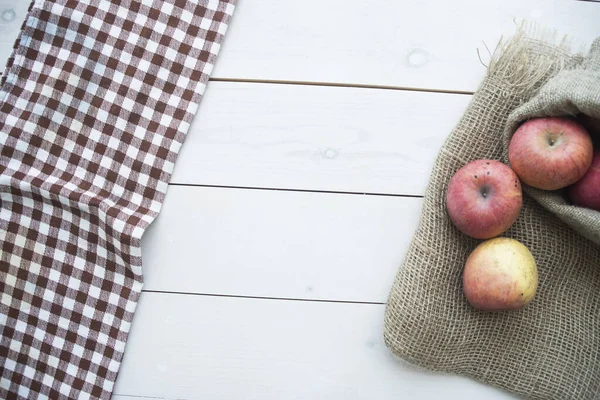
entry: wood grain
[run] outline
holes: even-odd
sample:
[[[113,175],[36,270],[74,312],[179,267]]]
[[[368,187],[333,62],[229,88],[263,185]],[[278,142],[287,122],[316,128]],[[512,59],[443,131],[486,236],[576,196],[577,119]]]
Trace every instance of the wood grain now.
[[[420,198],[171,186],[161,216],[144,236],[144,270],[147,290],[300,299],[321,301],[295,301],[170,294],[145,292],[140,302],[113,399],[123,400],[141,398],[186,399],[348,399],[512,399],[507,394],[464,378],[420,371],[392,357],[382,342],[383,304],[332,303],[328,301],[383,303],[419,218]],[[422,195],[436,153],[469,101],[470,96],[375,89],[211,82],[182,152],[173,182],[189,184],[412,195]],[[492,49],[502,33],[514,32],[514,19],[534,19],[589,42],[600,33],[600,8],[597,4],[555,0],[423,1],[368,0],[350,3],[343,0],[288,2],[272,0],[241,0],[213,75],[219,80],[255,80],[414,88],[435,91],[474,92],[485,71],[476,52],[478,48],[486,61],[485,44]],[[0,0],[0,64],[9,57],[30,1]],[[13,21],[2,20],[3,11],[15,10]]]
[[[478,0],[434,1],[404,0],[365,0],[349,6],[346,0],[287,2],[272,0],[248,0],[239,3],[213,74],[216,79],[269,80],[374,85],[448,91],[474,91],[485,73],[478,51],[484,63],[489,59],[488,48],[493,49],[501,36],[513,34],[516,22],[527,20],[568,34],[585,44],[600,36],[600,6],[592,2],[557,0],[491,0],[484,2]],[[0,0],[0,61],[8,58],[29,4],[28,0]],[[15,10],[15,18],[8,21],[2,19],[2,13],[8,10]],[[258,25],[254,21],[267,21]]]
[[[459,119],[472,96],[408,91],[309,86],[211,82],[182,149],[173,178],[173,183],[318,190],[422,195],[438,149]]]
[[[350,3],[346,0],[308,0],[296,2],[273,0],[248,0],[240,1],[213,74],[214,78],[256,79],[364,84],[444,90],[475,91],[485,71],[477,53],[478,48],[485,63],[489,58],[486,46],[493,50],[501,36],[515,33],[515,23],[524,20],[533,21],[589,43],[600,34],[600,8],[599,4],[561,0],[456,0],[452,1],[390,0],[364,0]]]
[[[143,252],[145,289],[151,290],[270,297],[375,302],[384,302],[418,221],[422,200],[417,198],[311,193],[277,191],[182,187],[170,187],[162,212],[143,238]]]
[[[272,400],[363,400],[404,399],[425,400],[442,399],[515,399],[508,394],[461,377],[420,371],[394,358],[385,346],[382,338],[384,305],[375,305],[282,301],[144,293],[138,307],[115,391],[116,396],[129,395],[173,399],[245,400],[249,399]]]

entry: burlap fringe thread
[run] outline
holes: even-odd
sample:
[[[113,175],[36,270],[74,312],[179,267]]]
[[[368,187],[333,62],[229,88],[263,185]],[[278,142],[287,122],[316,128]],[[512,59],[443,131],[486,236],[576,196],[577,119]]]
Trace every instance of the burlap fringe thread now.
[[[533,25],[522,24],[514,38],[500,43],[491,58],[487,74],[457,126],[446,140],[436,160],[425,196],[420,222],[391,290],[385,313],[385,342],[396,355],[413,364],[427,369],[465,375],[524,397],[542,400],[590,400],[598,398],[600,388],[600,212],[568,205],[558,192],[541,192],[524,186],[524,206],[515,224],[503,235],[519,240],[531,250],[538,265],[540,282],[535,300],[522,310],[496,313],[478,311],[469,305],[462,292],[461,274],[466,258],[479,241],[466,237],[453,226],[446,212],[445,195],[448,182],[453,173],[469,161],[487,158],[507,162],[507,143],[519,122],[531,117],[547,115],[574,115],[581,112],[600,119],[600,39],[595,42],[589,55],[571,54],[571,41]]]

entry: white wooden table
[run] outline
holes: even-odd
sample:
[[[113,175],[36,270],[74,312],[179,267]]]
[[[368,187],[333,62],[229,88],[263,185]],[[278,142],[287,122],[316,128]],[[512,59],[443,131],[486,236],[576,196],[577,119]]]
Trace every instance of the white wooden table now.
[[[162,213],[144,237],[145,287],[135,318],[114,398],[121,400],[136,398],[235,400],[250,399],[513,399],[511,395],[462,377],[420,371],[394,358],[382,342],[383,314],[388,291],[418,221],[423,195],[436,152],[463,112],[484,73],[477,51],[485,64],[500,35],[514,32],[516,20],[532,19],[581,39],[583,45],[600,35],[600,3],[571,1],[469,0],[240,0],[211,81],[181,154]],[[0,0],[0,57],[7,58],[29,2],[22,0]]]

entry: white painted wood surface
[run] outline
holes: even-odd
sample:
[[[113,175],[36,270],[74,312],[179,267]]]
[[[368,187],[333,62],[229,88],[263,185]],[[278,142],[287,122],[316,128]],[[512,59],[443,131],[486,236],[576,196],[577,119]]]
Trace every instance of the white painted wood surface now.
[[[29,0],[0,0],[0,63],[2,70],[0,73],[3,73],[3,68],[12,52],[14,44],[20,31],[21,25],[25,18],[30,2]]]
[[[422,195],[437,151],[467,106],[471,96],[465,95],[392,90],[269,84],[212,82],[200,107],[199,117],[194,120],[176,166],[173,182],[177,183],[250,187],[326,190],[333,191]]]
[[[578,37],[584,42],[589,42],[600,34],[600,7],[595,3],[566,0],[363,0],[315,0],[293,1],[269,0],[241,0],[237,9],[235,18],[212,76],[220,78],[256,79],[346,83],[466,91],[475,91],[485,71],[475,51],[479,48],[485,61],[487,52],[484,43],[492,50],[501,36],[514,32],[515,22],[527,19]]]
[[[145,289],[152,290],[250,296],[376,302],[385,302],[395,274],[417,225],[422,202],[419,198],[277,191],[179,187],[171,186],[161,214],[146,233],[143,242]]]
[[[508,394],[464,378],[420,371],[395,359],[385,347],[382,337],[384,305],[376,305],[290,301],[146,293],[139,305],[115,393],[119,395],[131,395],[166,399],[259,400],[329,400],[333,399],[360,400],[408,399],[412,400],[457,399],[513,399]]]
[[[514,20],[532,19],[580,38],[584,44],[600,34],[600,4],[560,0],[428,0],[303,1],[241,0],[213,76],[230,82],[211,82],[181,154],[173,181],[187,186],[171,186],[162,214],[143,238],[146,286],[132,329],[114,398],[215,399],[511,399],[515,397],[464,378],[420,371],[392,357],[382,342],[383,304],[386,295],[418,220],[422,199],[396,195],[422,195],[435,154],[468,103],[469,95],[359,88],[242,83],[238,80],[289,81],[410,88],[462,92],[474,91],[485,71],[477,56],[477,48],[486,60],[484,41],[492,50],[500,35],[514,31]],[[29,4],[29,0],[0,0],[0,62],[6,62]],[[382,193],[390,196],[331,193],[327,192]],[[225,186],[253,187],[258,189],[229,188]]]

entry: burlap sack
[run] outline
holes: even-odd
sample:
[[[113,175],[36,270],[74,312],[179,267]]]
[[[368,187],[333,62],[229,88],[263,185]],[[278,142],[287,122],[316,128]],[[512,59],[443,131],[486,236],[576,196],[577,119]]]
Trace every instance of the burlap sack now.
[[[549,79],[533,98],[512,112],[508,121],[504,139],[504,148],[507,149],[512,135],[520,123],[530,118],[545,116],[576,116],[581,113],[594,118],[600,118],[600,37],[594,43],[587,59],[575,68],[560,71],[553,78]],[[570,205],[565,201],[566,197],[561,191],[549,192],[528,187],[524,187],[525,191],[541,204],[552,212],[578,232],[589,239],[600,245],[600,212]],[[595,140],[600,136],[600,132],[593,132]],[[507,156],[502,160],[507,162]]]
[[[600,118],[600,40],[595,43],[589,57],[569,55],[564,44],[554,45],[531,38],[521,31],[511,40],[497,49],[485,78],[461,120],[444,144],[435,163],[425,197],[420,223],[391,290],[385,316],[385,341],[395,354],[412,363],[429,369],[465,375],[532,399],[594,399],[600,391],[600,213],[567,205],[560,195],[525,188],[524,205],[517,222],[503,235],[522,241],[532,252],[539,268],[539,289],[534,301],[523,310],[495,313],[478,311],[469,305],[462,292],[461,275],[467,256],[479,242],[463,235],[453,226],[446,212],[445,196],[447,185],[453,173],[469,161],[485,158],[507,161],[506,150],[509,138],[520,121],[533,116],[574,114],[581,112]]]

